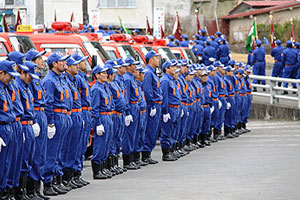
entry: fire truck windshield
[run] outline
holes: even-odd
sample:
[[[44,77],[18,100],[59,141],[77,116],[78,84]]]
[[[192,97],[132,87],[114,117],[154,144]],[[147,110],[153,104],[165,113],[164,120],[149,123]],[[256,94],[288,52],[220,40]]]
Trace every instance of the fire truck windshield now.
[[[92,42],[87,41],[89,42],[83,42],[83,46],[84,46],[86,50],[89,54],[91,58],[94,56],[98,57],[97,58],[97,65],[104,65],[103,61],[99,55],[97,51],[91,43]]]
[[[149,51],[153,50],[153,48],[151,47],[141,47],[140,49],[144,56],[146,56]]]
[[[162,56],[161,57],[167,60],[176,59],[174,55],[172,53],[169,48],[159,48],[157,49],[158,53]]]
[[[192,61],[193,63],[197,63],[197,59],[191,49],[184,49],[183,54],[184,52],[185,57]]]
[[[125,59],[128,57],[133,56],[131,57],[135,58],[135,54],[131,46],[127,45],[121,45],[123,46],[118,46],[118,50],[122,58]]]
[[[17,51],[22,52],[20,53],[25,53],[32,48],[36,49],[34,45],[28,36],[17,35],[15,36],[9,36],[9,39],[11,43],[14,50]]]

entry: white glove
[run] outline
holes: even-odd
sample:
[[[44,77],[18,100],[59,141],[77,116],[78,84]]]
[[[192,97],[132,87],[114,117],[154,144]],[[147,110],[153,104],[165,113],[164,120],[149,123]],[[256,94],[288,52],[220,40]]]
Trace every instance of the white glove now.
[[[129,126],[132,121],[133,123],[133,119],[132,115],[127,115],[125,118],[125,126]]]
[[[0,136],[0,153],[3,145],[3,147],[6,147],[6,145],[2,138]]]
[[[228,55],[231,60],[231,54]]]
[[[182,108],[181,117],[181,119],[184,115],[184,110]]]
[[[102,124],[96,127],[96,133],[98,136],[102,136],[105,131],[104,128],[104,127]]]
[[[214,110],[214,106],[213,105],[210,109],[211,114],[212,114]]]
[[[85,125],[85,121],[83,119],[83,128]]]
[[[54,137],[56,130],[55,126],[51,127],[48,126],[48,139],[52,139]]]
[[[187,112],[187,116],[189,116],[189,112]]]
[[[219,99],[218,101],[218,108],[221,109],[222,105],[222,103]]]
[[[32,126],[34,133],[35,137],[38,137],[40,133],[40,127],[38,123],[33,124]]]
[[[152,109],[151,107],[150,116],[150,117],[154,117],[156,114],[156,108]]]
[[[227,101],[227,105],[226,109],[229,110],[231,108],[231,104],[228,102]]]
[[[203,57],[198,57],[198,61],[199,59],[201,62],[202,58]]]
[[[210,56],[209,61],[214,62],[216,59],[212,57],[211,58]]]
[[[168,113],[166,114],[164,114],[163,117],[163,122],[166,123],[167,123],[170,118],[171,120],[170,114]]]
[[[25,133],[23,131],[23,143],[25,143]]]

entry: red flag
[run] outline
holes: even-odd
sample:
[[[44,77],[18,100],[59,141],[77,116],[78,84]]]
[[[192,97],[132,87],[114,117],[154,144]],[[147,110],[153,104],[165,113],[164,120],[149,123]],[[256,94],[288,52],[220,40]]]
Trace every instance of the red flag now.
[[[161,38],[164,39],[165,38],[165,34],[163,29],[163,25],[161,24],[160,28]]]
[[[56,16],[56,10],[54,8],[54,22],[56,22],[57,21]]]
[[[271,36],[270,40],[271,46],[273,49],[276,45],[275,44],[275,37],[274,26],[272,18],[271,20],[271,31],[270,38]]]
[[[22,24],[22,21],[20,15],[19,9],[17,9],[17,18],[15,26],[15,30],[17,30],[17,26]]]
[[[295,37],[293,29],[293,19],[292,18],[290,19],[291,23],[291,36],[290,40],[293,42],[295,42]]]
[[[146,34],[148,35],[152,35],[152,33],[149,22],[148,17],[146,17]]]
[[[70,20],[70,22],[74,22],[75,21],[74,18],[74,12],[72,12]]]
[[[198,34],[201,28],[200,25],[199,17],[199,13],[197,11],[195,15],[196,15],[196,20],[197,30],[197,34]]]
[[[6,23],[5,14],[4,12],[2,15],[1,23],[3,31],[4,32],[8,32],[8,24]]]
[[[173,31],[172,33],[177,40],[181,41],[181,35],[182,31],[179,18],[178,13],[177,11],[176,13],[176,19],[173,27]]]

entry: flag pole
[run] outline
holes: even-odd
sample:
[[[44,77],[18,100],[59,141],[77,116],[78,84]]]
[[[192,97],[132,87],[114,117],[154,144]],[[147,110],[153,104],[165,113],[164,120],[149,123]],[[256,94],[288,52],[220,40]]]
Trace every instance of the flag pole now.
[[[255,16],[254,18],[255,24],[256,38],[257,39],[258,39],[258,35],[257,26],[257,20],[256,22],[257,18]]]

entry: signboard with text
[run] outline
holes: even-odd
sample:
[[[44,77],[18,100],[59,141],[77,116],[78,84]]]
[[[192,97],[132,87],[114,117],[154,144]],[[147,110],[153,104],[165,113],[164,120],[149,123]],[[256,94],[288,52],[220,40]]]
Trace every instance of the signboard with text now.
[[[164,13],[164,8],[162,7],[155,7],[154,10],[154,14],[153,21],[154,19],[153,32],[153,36],[158,37],[156,38],[161,38],[161,24],[164,30],[164,22],[165,18]]]

